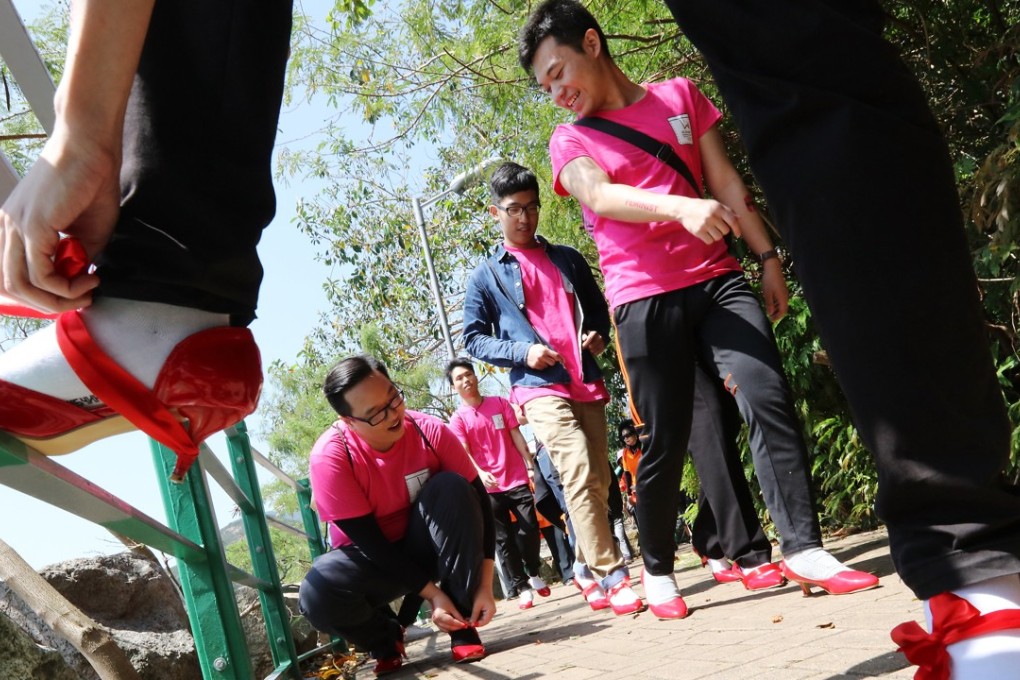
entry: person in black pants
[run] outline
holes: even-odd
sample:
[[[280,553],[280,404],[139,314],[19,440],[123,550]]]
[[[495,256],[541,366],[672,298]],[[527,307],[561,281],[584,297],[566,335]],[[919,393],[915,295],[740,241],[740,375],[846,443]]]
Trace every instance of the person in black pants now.
[[[848,568],[823,549],[812,500],[806,450],[770,324],[785,315],[788,292],[775,248],[742,180],[729,159],[717,127],[721,113],[691,82],[681,77],[658,83],[636,84],[615,64],[598,21],[575,0],[548,0],[532,12],[519,39],[519,60],[558,106],[574,111],[579,120],[557,126],[549,140],[555,190],[579,199],[588,229],[597,246],[616,330],[616,342],[636,424],[643,424],[646,446],[637,475],[638,523],[645,566],[642,581],[651,612],[661,618],[682,618],[689,613],[673,574],[674,522],[678,512],[681,475],[690,432],[695,364],[708,365],[733,394],[750,429],[751,444],[769,464],[756,466],[766,500],[781,528],[785,574],[805,587],[816,586],[832,593],[856,592],[879,584],[875,576]],[[763,266],[762,290],[768,315],[727,248],[726,237],[730,233],[741,236]],[[654,152],[633,138],[653,138]],[[610,134],[596,120],[617,126]]]
[[[960,631],[963,640],[948,647],[955,679],[1011,677],[1020,663],[1020,496],[1002,480],[1009,454],[1010,427],[990,357],[978,289],[965,239],[952,165],[943,139],[916,80],[882,36],[883,10],[875,0],[851,2],[781,0],[764,5],[726,0],[666,0],[683,31],[704,56],[739,127],[754,172],[794,261],[815,323],[865,444],[874,453],[879,476],[877,514],[886,522],[896,571],[921,600],[934,621],[936,639],[944,632],[945,614],[962,598],[983,615],[975,620],[1013,631],[975,635],[969,624]],[[910,639],[923,639],[923,632],[909,625],[896,633],[909,657],[919,658]]]
[[[699,367],[695,374],[694,402],[691,433],[688,446],[700,483],[698,513],[693,525],[691,542],[694,549],[712,569],[715,579],[720,582],[740,581],[750,590],[780,586],[786,581],[779,570],[771,566],[772,546],[762,528],[742,465],[740,452],[736,445],[742,421],[735,401],[720,382]],[[731,559],[737,568],[728,563]]]
[[[339,362],[326,376],[323,391],[339,418],[317,440],[310,455],[309,476],[318,515],[329,524],[330,551],[317,558],[300,586],[300,609],[315,629],[343,638],[377,658],[376,675],[395,671],[403,664],[403,632],[401,628],[419,600],[429,601],[433,623],[449,634],[454,662],[472,661],[486,656],[476,629],[490,622],[495,611],[492,587],[496,533],[486,490],[456,437],[439,418],[407,410],[402,393],[390,380],[386,367],[372,356],[353,356]],[[412,597],[399,618],[389,604],[403,595]]]
[[[37,161],[0,208],[0,293],[41,311],[63,314],[60,320],[0,357],[0,429],[50,443],[85,423],[120,415],[185,458],[174,475],[183,476],[204,435],[236,422],[253,410],[261,382],[261,368],[253,338],[243,328],[253,320],[263,272],[255,247],[275,211],[271,159],[282,97],[292,18],[292,0],[173,0],[84,0],[73,2],[68,54],[55,101],[56,124]],[[63,270],[60,234],[74,238],[82,247],[80,274]],[[57,339],[70,323],[85,360],[75,359]],[[190,430],[180,428],[180,392],[187,392]],[[46,406],[26,415],[14,407],[30,398]],[[195,103],[203,109],[203,124],[195,125]],[[144,399],[152,400],[136,414],[131,407]],[[70,439],[61,453],[83,444]],[[95,427],[93,437],[110,431]]]

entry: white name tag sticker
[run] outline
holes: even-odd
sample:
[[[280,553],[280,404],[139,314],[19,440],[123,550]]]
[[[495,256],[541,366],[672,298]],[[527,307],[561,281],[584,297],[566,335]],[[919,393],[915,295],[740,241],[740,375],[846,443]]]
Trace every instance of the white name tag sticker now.
[[[498,430],[505,429],[505,425],[504,420],[502,414],[497,414],[492,416],[493,426]]]
[[[415,502],[423,487],[430,477],[430,471],[426,468],[417,472],[411,473],[405,476],[405,480],[411,504]]]
[[[688,114],[682,114],[668,118],[668,120],[680,144],[687,145],[692,145],[694,142],[691,126]]]

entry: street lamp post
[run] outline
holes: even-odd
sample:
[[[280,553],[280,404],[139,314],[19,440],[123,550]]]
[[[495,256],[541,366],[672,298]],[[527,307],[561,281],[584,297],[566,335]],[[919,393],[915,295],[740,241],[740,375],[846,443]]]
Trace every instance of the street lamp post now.
[[[426,200],[416,197],[411,198],[414,215],[420,234],[426,266],[428,270],[437,313],[447,350],[451,359],[456,358],[451,332],[446,312],[439,280],[433,261],[429,239],[424,218],[423,208],[431,205],[451,194],[461,195],[469,187],[479,181],[486,169],[502,160],[494,157],[486,160],[469,170],[456,176],[445,190],[437,195]]]

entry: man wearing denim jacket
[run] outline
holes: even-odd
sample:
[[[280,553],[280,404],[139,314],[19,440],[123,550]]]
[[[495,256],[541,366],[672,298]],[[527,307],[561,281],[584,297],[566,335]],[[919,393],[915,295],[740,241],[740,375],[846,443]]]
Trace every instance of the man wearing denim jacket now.
[[[551,244],[536,235],[540,205],[537,179],[531,171],[515,163],[504,163],[494,172],[490,184],[493,203],[488,210],[499,223],[505,240],[469,277],[464,304],[464,338],[467,349],[475,358],[510,369],[511,401],[520,405],[540,441],[544,442],[561,477],[576,539],[575,581],[594,610],[609,607],[619,616],[643,610],[644,604],[631,589],[627,568],[607,522],[609,477],[605,405],[609,397],[594,357],[605,348],[610,329],[608,306],[586,260],[573,248]]]

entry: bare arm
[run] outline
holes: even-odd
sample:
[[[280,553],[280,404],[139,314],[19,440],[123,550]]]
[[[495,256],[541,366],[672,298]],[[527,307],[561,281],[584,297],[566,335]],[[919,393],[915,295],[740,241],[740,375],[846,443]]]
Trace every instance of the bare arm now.
[[[705,181],[712,194],[738,216],[743,238],[752,252],[758,256],[774,247],[763,220],[755,209],[749,191],[729,159],[720,133],[714,126],[699,139],[699,149],[702,156]],[[783,273],[778,259],[769,259],[763,265],[762,291],[768,316],[776,322],[786,314],[788,303],[788,291]]]
[[[54,130],[33,167],[0,209],[0,292],[48,311],[64,311],[88,304],[98,280],[90,274],[68,281],[55,272],[52,261],[60,231],[79,238],[91,259],[106,245],[116,220],[120,201],[119,176],[124,115],[155,0],[75,0],[72,8],[71,29],[64,74],[55,99],[56,120]]]
[[[589,157],[579,157],[572,160],[561,169],[559,179],[568,192],[599,215],[626,222],[641,223],[664,221],[678,221],[690,232],[706,243],[712,243],[722,239],[730,232],[740,236],[740,225],[736,215],[732,210],[718,201],[658,193],[623,184],[613,183],[605,172]]]
[[[534,459],[528,448],[527,443],[520,431],[519,427],[515,427],[510,430],[511,438],[515,445],[529,471],[529,477],[533,475],[534,469]]]
[[[499,485],[494,476],[489,472],[480,467],[471,452],[470,446],[467,441],[461,440],[460,441],[469,459],[476,470],[480,480],[486,488],[494,488]]]

